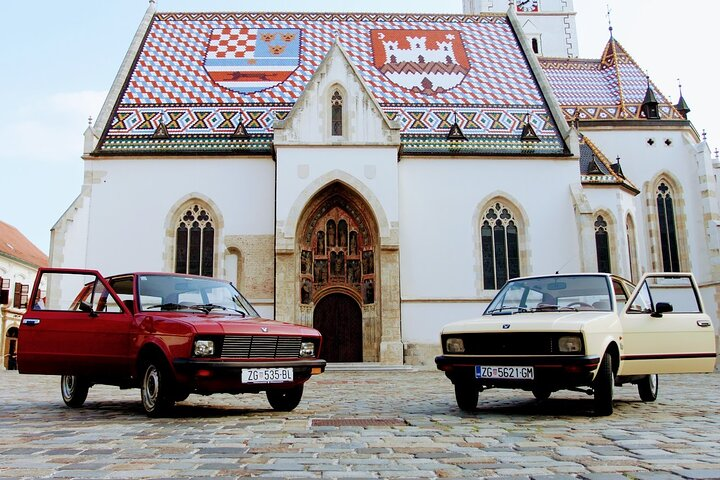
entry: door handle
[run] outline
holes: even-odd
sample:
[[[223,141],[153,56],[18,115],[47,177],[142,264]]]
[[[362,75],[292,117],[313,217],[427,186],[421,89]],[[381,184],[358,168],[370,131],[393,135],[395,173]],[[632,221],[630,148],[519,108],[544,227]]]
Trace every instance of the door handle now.
[[[23,319],[22,324],[30,326],[34,326],[40,324],[40,319],[31,319],[27,318],[29,319]]]
[[[710,321],[704,320],[699,320],[696,322],[698,326],[703,327],[709,327],[712,325]]]

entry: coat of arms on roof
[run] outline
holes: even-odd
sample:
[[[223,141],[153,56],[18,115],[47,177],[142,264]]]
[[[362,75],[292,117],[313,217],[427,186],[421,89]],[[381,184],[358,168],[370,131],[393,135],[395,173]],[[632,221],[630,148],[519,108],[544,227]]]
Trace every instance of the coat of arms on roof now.
[[[298,68],[300,56],[301,34],[300,29],[217,28],[212,30],[204,62],[205,69],[214,82],[228,89],[242,93],[259,92],[283,83]]]
[[[470,70],[470,66],[460,33],[454,30],[371,30],[371,36],[375,67],[393,83],[410,91],[431,95],[451,90],[462,82]]]

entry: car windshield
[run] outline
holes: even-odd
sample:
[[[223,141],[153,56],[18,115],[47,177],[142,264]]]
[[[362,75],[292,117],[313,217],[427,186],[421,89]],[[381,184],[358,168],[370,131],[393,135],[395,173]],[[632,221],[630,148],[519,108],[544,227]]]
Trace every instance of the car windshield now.
[[[611,296],[608,277],[604,276],[580,275],[557,275],[555,276],[519,279],[509,281],[498,293],[485,311],[484,315],[508,315],[523,312],[580,311],[611,311],[612,307]]]
[[[245,317],[255,317],[259,316],[246,299],[229,283],[209,278],[188,277],[175,275],[142,274],[138,276],[138,292],[141,311],[175,311],[213,313],[220,313],[226,315],[237,315]]]

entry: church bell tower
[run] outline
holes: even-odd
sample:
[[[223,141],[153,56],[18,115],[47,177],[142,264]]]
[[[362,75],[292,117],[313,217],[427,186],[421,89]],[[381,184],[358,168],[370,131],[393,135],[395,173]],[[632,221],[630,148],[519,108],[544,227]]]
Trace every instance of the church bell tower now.
[[[480,14],[490,12],[503,13],[511,9],[515,11],[520,21],[524,32],[530,40],[534,51],[540,57],[577,58],[579,54],[573,0],[463,0],[463,13],[467,15]]]

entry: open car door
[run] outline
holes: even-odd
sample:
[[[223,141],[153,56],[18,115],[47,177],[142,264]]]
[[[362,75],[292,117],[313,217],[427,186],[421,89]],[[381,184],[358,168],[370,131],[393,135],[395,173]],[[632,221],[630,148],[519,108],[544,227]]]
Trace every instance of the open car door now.
[[[38,271],[27,312],[21,321],[18,340],[18,369],[20,373],[47,374],[100,375],[105,371],[122,372],[129,368],[130,333],[132,326],[132,315],[101,275],[93,270],[61,269],[46,268]]]
[[[630,301],[624,307],[620,314],[624,332],[622,341],[623,347],[621,369],[618,375],[633,375],[663,373],[688,373],[711,372],[715,367],[716,357],[714,329],[710,318],[705,312],[697,285],[691,273],[649,273],[644,276],[630,297]]]

